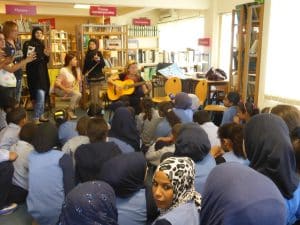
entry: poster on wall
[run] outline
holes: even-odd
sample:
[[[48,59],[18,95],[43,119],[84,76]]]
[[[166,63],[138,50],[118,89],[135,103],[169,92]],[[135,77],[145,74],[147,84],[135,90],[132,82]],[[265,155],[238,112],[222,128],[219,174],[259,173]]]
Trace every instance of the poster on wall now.
[[[36,15],[36,6],[19,5],[5,5],[6,14],[15,15]]]
[[[96,6],[90,6],[90,15],[97,16],[115,16],[117,15],[117,11],[116,7],[112,7]]]
[[[42,19],[38,19],[38,23],[43,23],[50,24],[51,29],[55,29],[55,18],[46,18]]]

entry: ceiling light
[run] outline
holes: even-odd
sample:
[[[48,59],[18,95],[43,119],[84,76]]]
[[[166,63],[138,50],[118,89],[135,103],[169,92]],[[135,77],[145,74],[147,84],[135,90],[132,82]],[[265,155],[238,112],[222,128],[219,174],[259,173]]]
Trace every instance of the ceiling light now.
[[[90,7],[90,5],[86,4],[74,4],[74,8],[83,9],[89,9]]]

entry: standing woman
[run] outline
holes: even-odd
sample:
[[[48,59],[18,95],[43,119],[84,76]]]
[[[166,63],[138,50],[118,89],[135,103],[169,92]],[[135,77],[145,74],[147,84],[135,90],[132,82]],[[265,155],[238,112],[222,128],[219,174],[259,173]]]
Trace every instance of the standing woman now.
[[[5,48],[4,50],[7,57],[13,57],[13,61],[10,65],[6,65],[2,68],[6,71],[14,74],[16,78],[16,86],[15,91],[14,91],[9,95],[16,98],[17,102],[20,102],[21,93],[22,89],[22,74],[23,76],[22,68],[28,63],[34,60],[36,56],[35,57],[35,53],[29,54],[31,55],[25,56],[27,58],[23,59],[23,55],[20,44],[18,42],[17,44],[18,27],[16,23],[12,21],[6,21],[3,25],[3,33],[5,37]]]
[[[195,170],[193,161],[187,157],[171,157],[164,160],[157,168],[153,177],[153,182],[152,191],[156,204],[160,211],[160,215],[152,225],[180,225],[184,224],[189,225],[199,225],[199,215],[200,211],[201,197],[199,193],[195,191],[194,183],[195,175]]]
[[[104,84],[105,80],[105,77],[102,71],[102,70],[105,66],[105,63],[102,54],[98,49],[98,44],[97,46],[98,41],[95,39],[90,39],[88,43],[88,50],[86,54],[83,70],[83,74],[88,76],[87,77],[88,81],[90,85],[91,97],[91,103],[98,104],[102,105],[102,102],[99,102],[99,93],[101,88]]]
[[[42,122],[46,122],[49,120],[43,116],[44,110],[45,98],[49,95],[49,91],[50,83],[47,65],[49,61],[49,53],[44,44],[42,40],[43,36],[43,32],[41,28],[37,27],[32,29],[32,35],[30,40],[24,43],[23,50],[23,55],[27,56],[29,46],[30,47],[34,47],[36,54],[36,60],[26,65],[27,81],[31,99],[34,103],[34,120],[36,121],[40,120]]]
[[[76,119],[77,117],[74,113],[75,108],[82,96],[80,92],[79,86],[81,81],[81,73],[79,68],[77,65],[77,59],[75,55],[71,54],[67,54],[65,58],[65,63],[63,68],[61,68],[60,72],[56,80],[55,85],[56,89],[55,90],[55,94],[62,97],[71,97],[71,100],[68,109],[68,114],[71,119]]]

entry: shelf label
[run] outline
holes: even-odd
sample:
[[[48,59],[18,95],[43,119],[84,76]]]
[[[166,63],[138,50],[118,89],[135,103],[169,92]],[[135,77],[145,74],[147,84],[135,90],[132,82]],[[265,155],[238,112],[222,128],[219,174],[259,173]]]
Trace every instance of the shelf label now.
[[[50,25],[51,29],[55,29],[55,18],[46,18],[42,19],[38,19],[38,23],[45,23]]]
[[[117,11],[116,7],[112,7],[96,6],[90,6],[90,15],[99,16],[115,16],[117,15]]]
[[[200,46],[204,46],[209,47],[210,45],[210,38],[199,38],[198,41],[198,45]]]
[[[137,18],[133,19],[133,25],[146,26],[150,26],[151,24],[151,20],[147,18]]]
[[[17,5],[5,5],[6,13],[6,14],[19,15],[34,15],[38,14],[36,12],[36,6]]]

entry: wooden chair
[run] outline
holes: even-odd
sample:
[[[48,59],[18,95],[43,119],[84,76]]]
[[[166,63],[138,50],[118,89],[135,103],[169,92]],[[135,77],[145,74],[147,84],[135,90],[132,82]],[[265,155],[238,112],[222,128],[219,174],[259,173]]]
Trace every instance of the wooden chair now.
[[[177,95],[176,94],[182,91],[182,83],[180,79],[176,77],[172,77],[168,79],[167,80],[165,83],[164,88],[166,96],[156,96],[152,98],[152,100],[154,103],[158,103],[166,101],[171,101],[171,100],[169,96],[171,94]]]
[[[197,83],[195,90],[195,94],[198,98],[201,106],[204,106],[207,98],[207,94],[208,90],[207,80],[205,79],[201,80]]]

